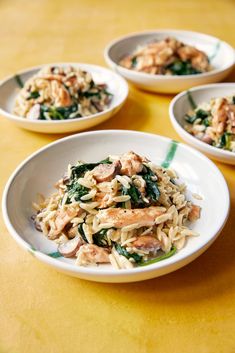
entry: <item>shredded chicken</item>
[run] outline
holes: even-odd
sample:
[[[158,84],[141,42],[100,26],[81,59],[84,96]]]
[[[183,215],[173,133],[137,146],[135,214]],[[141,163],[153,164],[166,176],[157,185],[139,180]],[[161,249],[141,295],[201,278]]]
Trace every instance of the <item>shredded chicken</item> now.
[[[158,207],[153,206],[143,209],[131,209],[111,208],[105,209],[98,212],[96,216],[101,223],[112,223],[113,227],[120,228],[134,224],[138,224],[138,227],[148,226],[152,226],[155,222],[156,218],[164,213],[163,211],[160,211]]]

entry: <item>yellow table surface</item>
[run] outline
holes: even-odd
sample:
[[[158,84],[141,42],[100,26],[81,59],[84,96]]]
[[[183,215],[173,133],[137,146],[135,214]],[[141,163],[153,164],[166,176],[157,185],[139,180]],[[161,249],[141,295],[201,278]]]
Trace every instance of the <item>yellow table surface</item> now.
[[[36,260],[18,246],[8,233],[1,217],[0,224],[1,237],[0,246],[0,353],[44,352],[51,353],[83,352],[88,353],[108,352],[173,353],[195,352],[200,353],[235,353],[235,218],[235,170],[232,166],[216,163],[228,182],[231,194],[231,212],[229,220],[220,236],[209,250],[192,263],[174,273],[148,281],[130,284],[99,284],[73,278],[59,273]],[[102,53],[104,46],[112,39],[131,32],[149,29],[173,28],[200,31],[217,36],[235,46],[235,35],[234,26],[235,4],[233,0],[192,0],[138,1],[134,0],[104,1],[81,0],[51,1],[1,0],[0,5],[0,43],[1,47],[0,62],[0,78],[27,67],[45,63],[66,61],[91,63],[105,65]],[[131,129],[164,135],[180,140],[170,123],[168,115],[168,106],[172,96],[147,93],[131,88],[128,100],[124,107],[118,114],[95,129]],[[17,128],[13,123],[1,118],[0,159],[0,182],[1,192],[9,176],[21,161],[42,146],[63,136],[38,134]],[[234,74],[227,79],[233,82]]]

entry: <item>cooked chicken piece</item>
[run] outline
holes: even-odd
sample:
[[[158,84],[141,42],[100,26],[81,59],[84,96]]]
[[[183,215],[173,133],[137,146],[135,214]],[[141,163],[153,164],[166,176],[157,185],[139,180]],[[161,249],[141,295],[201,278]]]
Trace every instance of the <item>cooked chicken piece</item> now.
[[[72,101],[69,93],[62,83],[58,82],[60,81],[52,80],[51,83],[51,94],[53,98],[55,103],[54,103],[56,107],[64,107],[72,105]]]
[[[234,104],[230,104],[229,106],[228,115],[228,123],[230,124],[230,128],[232,133],[235,134],[235,106]]]
[[[204,71],[208,71],[209,67],[209,64],[207,56],[202,52],[200,52],[192,58],[191,63],[193,67],[199,71],[206,72]]]
[[[99,263],[108,263],[110,262],[109,257],[109,253],[107,249],[99,247],[93,244],[86,244],[82,245],[77,253],[77,263],[80,265],[92,264]]]
[[[75,217],[82,213],[84,211],[81,209],[80,208],[79,212],[75,210],[72,208],[68,208],[66,209],[59,209],[57,212],[55,220],[55,229],[51,228],[49,233],[48,236],[49,238],[53,240],[57,238],[58,236],[69,222]]]
[[[121,174],[127,175],[130,176],[136,175],[136,174],[141,172],[143,168],[143,162],[146,161],[146,160],[141,157],[133,152],[131,150],[130,152],[123,154],[120,159],[121,165]]]
[[[46,80],[53,81],[55,80],[61,82],[63,81],[63,77],[61,75],[57,74],[42,74],[41,77]]]
[[[138,238],[138,239],[131,243],[131,246],[141,250],[146,250],[150,252],[156,252],[160,247],[161,243],[154,237],[150,235],[144,235],[139,237]]]
[[[227,115],[228,111],[228,103],[226,99],[224,98],[219,98],[215,100],[214,105],[212,109],[212,116],[213,114],[212,122],[212,126],[217,136],[221,136],[224,131],[226,126]]]
[[[113,203],[111,194],[109,193],[99,192],[97,193],[96,193],[94,201],[97,202],[98,202],[101,204],[97,207],[100,208],[105,208],[109,206]]]
[[[177,51],[178,54],[180,58],[184,61],[191,60],[192,66],[200,71],[205,71],[208,69],[209,63],[206,54],[199,50],[193,47],[188,45],[183,45],[185,46],[181,46]]]
[[[155,55],[159,52],[167,47],[166,41],[164,40],[160,41],[154,42],[147,44],[149,45],[142,47],[144,48],[139,49],[137,53],[138,56],[147,55]]]
[[[195,221],[200,218],[201,207],[196,205],[192,205],[191,209],[188,216],[189,221],[193,221],[191,222]]]
[[[174,52],[183,45],[182,43],[175,38],[169,37],[165,39],[165,41],[167,44],[167,46],[171,48]]]
[[[144,55],[139,58],[136,66],[136,70],[141,71],[146,68],[152,67],[154,63],[154,57],[151,55]]]
[[[99,211],[96,216],[101,223],[112,223],[113,227],[120,228],[130,225],[134,224],[138,224],[138,227],[151,226],[155,224],[155,219],[159,216],[165,212],[159,211],[158,207],[153,206],[148,208],[142,209],[129,209],[115,208],[111,208]]]
[[[117,161],[116,161],[111,164],[101,164],[94,168],[93,172],[93,177],[99,182],[107,182],[112,180],[115,176],[115,175],[119,173],[121,168],[121,164],[119,160]]]
[[[174,53],[172,49],[168,47],[165,48],[158,53],[155,57],[155,64],[158,65],[165,65],[166,67],[166,62],[167,64],[170,58],[171,58]]]
[[[79,249],[84,243],[84,241],[78,236],[76,236],[76,237],[66,242],[59,245],[58,248],[58,252],[60,252],[62,256],[63,256],[67,258],[75,257],[76,254]]]
[[[75,227],[71,227],[67,232],[66,235],[69,236],[67,237],[71,239],[75,237],[78,233],[78,226],[76,225]]]

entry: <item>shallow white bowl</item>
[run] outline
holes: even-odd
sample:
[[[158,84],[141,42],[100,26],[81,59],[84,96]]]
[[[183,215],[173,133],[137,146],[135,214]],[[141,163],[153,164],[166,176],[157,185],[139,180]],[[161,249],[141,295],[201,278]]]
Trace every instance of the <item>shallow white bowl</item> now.
[[[57,65],[65,67],[70,65],[81,68],[83,70],[90,72],[93,78],[96,83],[103,83],[107,84],[109,92],[113,94],[113,97],[111,102],[109,108],[102,112],[85,117],[67,120],[50,121],[40,120],[32,120],[20,117],[12,113],[16,96],[20,89],[19,85],[16,80],[15,75],[9,77],[0,82],[0,114],[17,124],[19,126],[26,129],[43,133],[65,133],[87,129],[108,119],[120,109],[124,103],[128,95],[128,85],[124,79],[112,71],[102,67],[88,64],[72,63],[59,63],[55,64],[49,64],[54,66]],[[23,83],[40,70],[44,65],[27,69],[16,74],[21,78]]]
[[[176,93],[189,88],[193,86],[217,82],[222,80],[230,73],[233,68],[235,60],[235,53],[233,48],[228,44],[215,37],[208,35],[195,32],[178,30],[155,30],[131,34],[113,41],[105,48],[104,55],[106,62],[111,68],[124,77],[130,82],[140,88],[154,92],[171,93]],[[156,75],[138,72],[124,68],[119,65],[120,60],[126,55],[130,54],[138,47],[146,44],[155,40],[161,40],[169,36],[174,37],[183,42],[192,45],[205,52],[211,60],[211,64],[214,69],[209,72],[201,74],[177,76]]]
[[[212,158],[218,161],[230,164],[235,164],[235,153],[233,152],[223,150],[209,145],[204,142],[199,140],[189,133],[184,129],[185,122],[184,117],[187,112],[192,109],[188,98],[187,91],[184,91],[176,96],[171,102],[169,108],[169,112],[171,121],[173,126],[178,134],[187,142]],[[235,83],[221,83],[215,84],[201,86],[190,89],[191,96],[197,105],[203,102],[209,102],[211,98],[230,96],[235,95]]]
[[[107,130],[77,134],[57,141],[41,149],[26,159],[11,176],[5,188],[2,203],[3,214],[6,225],[13,238],[24,248],[40,260],[58,270],[73,276],[94,281],[107,282],[128,282],[144,280],[163,275],[179,268],[189,263],[207,249],[216,238],[225,224],[229,210],[229,193],[225,180],[216,166],[206,157],[197,151],[181,143],[177,144],[168,138],[150,134],[131,131]],[[35,229],[30,218],[33,212],[32,203],[36,198],[37,192],[49,195],[53,190],[53,185],[64,173],[67,168],[68,163],[73,163],[80,159],[90,162],[100,160],[110,154],[119,154],[132,150],[147,157],[154,162],[159,164],[172,158],[171,167],[175,169],[180,177],[188,186],[187,198],[192,199],[191,193],[196,193],[204,197],[202,201],[193,200],[194,203],[199,204],[202,208],[201,218],[191,228],[200,233],[199,237],[190,238],[183,249],[170,258],[149,266],[123,270],[115,270],[109,265],[103,265],[95,267],[79,267],[74,265],[74,260],[62,258],[55,259],[46,255],[57,250],[55,243],[49,240]],[[169,149],[173,150],[177,146],[173,159],[173,153],[169,154]]]

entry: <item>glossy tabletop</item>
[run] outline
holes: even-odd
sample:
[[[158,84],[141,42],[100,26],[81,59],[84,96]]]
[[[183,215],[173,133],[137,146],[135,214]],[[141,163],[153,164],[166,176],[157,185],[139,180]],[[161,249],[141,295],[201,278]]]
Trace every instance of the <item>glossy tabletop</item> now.
[[[235,168],[221,163],[216,163],[225,177],[231,191],[231,211],[229,219],[219,238],[207,251],[191,264],[166,276],[143,282],[128,284],[105,284],[90,282],[69,277],[47,267],[22,250],[9,235],[1,216],[0,223],[0,353],[42,352],[59,353],[75,352],[88,353],[108,352],[169,353],[235,353],[235,345]],[[200,31],[216,36],[235,46],[234,22],[235,4],[233,0],[181,0],[111,1],[73,0],[41,1],[3,0],[0,4],[0,19],[1,25],[0,38],[1,52],[0,79],[26,67],[53,62],[87,62],[105,66],[102,52],[106,44],[113,39],[131,32],[152,29],[170,28]],[[147,93],[131,87],[129,97],[123,109],[116,116],[94,129],[129,129],[149,132],[167,136],[180,141],[169,120],[168,107],[173,96]],[[39,134],[20,129],[0,116],[0,183],[1,193],[9,176],[21,161],[42,146],[64,136]],[[235,81],[235,71],[227,80]]]

